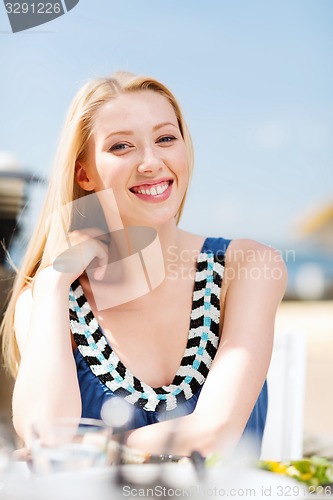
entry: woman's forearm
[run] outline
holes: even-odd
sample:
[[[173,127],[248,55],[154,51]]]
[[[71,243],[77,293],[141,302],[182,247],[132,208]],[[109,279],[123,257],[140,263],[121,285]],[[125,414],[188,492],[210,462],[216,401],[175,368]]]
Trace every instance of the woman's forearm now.
[[[37,277],[34,285],[30,324],[27,324],[28,332],[21,354],[21,362],[13,396],[13,422],[18,433],[24,440],[28,439],[32,422],[41,422],[48,421],[59,416],[81,416],[81,401],[69,330],[68,307],[68,293],[70,285],[66,277],[49,267],[41,271]]]
[[[230,452],[234,449],[242,434],[242,429],[237,429],[230,423],[221,423],[215,428],[207,422],[203,422],[200,416],[194,411],[192,414],[139,428],[128,433],[126,442],[128,446],[155,454],[159,454],[163,453],[188,456],[193,451],[199,451],[204,457],[214,452],[219,452],[224,456],[228,456]]]

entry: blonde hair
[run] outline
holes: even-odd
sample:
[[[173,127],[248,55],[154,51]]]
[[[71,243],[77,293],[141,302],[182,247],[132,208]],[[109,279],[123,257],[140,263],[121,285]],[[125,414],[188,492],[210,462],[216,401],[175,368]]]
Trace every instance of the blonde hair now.
[[[17,300],[23,288],[28,284],[32,284],[37,272],[48,265],[45,254],[45,246],[47,241],[57,241],[57,233],[60,229],[58,225],[51,222],[51,214],[55,213],[74,200],[86,195],[87,192],[80,188],[75,179],[75,164],[77,160],[84,160],[87,150],[86,146],[92,131],[92,122],[98,108],[119,94],[141,90],[149,90],[159,93],[169,101],[175,112],[187,152],[189,177],[193,169],[193,150],[191,138],[180,108],[174,96],[169,89],[158,81],[149,77],[139,76],[125,72],[118,72],[108,78],[100,78],[89,81],[81,88],[73,100],[67,114],[55,159],[53,174],[50,181],[47,196],[36,228],[31,238],[23,261],[15,281],[1,327],[2,339],[2,352],[5,365],[12,376],[16,377],[20,361],[20,355],[14,331],[14,313]],[[71,215],[69,211],[62,222],[64,231],[69,231],[71,222]],[[178,225],[187,193],[187,189],[176,216],[176,221]]]

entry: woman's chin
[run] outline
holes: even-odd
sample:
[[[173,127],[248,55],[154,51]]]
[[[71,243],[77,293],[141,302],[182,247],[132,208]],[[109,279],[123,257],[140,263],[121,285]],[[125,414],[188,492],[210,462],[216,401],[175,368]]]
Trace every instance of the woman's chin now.
[[[179,210],[174,208],[173,209],[169,208],[163,208],[163,210],[152,210],[152,211],[142,215],[136,214],[136,217],[121,217],[125,226],[145,226],[158,228],[170,224],[176,224],[176,216]]]

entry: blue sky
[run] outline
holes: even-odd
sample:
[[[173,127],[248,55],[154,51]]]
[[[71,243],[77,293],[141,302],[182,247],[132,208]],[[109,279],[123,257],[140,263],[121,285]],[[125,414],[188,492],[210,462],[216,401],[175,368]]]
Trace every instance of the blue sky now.
[[[298,235],[298,222],[314,209],[333,199],[332,151],[333,147],[333,0],[175,0],[168,2],[157,0],[80,0],[78,5],[67,14],[49,23],[21,33],[12,34],[4,7],[0,4],[0,131],[0,149],[14,152],[24,167],[48,176],[64,116],[70,100],[83,82],[92,77],[110,74],[113,70],[124,69],[154,76],[166,83],[174,92],[181,103],[194,140],[196,161],[189,198],[181,224],[183,228],[202,234],[229,237],[249,237],[278,246],[291,243]],[[35,189],[29,220],[34,220],[39,209],[43,191]]]

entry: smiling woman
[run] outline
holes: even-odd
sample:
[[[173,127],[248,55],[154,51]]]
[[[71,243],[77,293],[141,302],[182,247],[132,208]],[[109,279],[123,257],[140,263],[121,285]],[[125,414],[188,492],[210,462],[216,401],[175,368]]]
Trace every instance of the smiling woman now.
[[[151,452],[162,452],[170,432],[170,419],[176,419],[178,433],[167,452],[188,455],[194,448],[204,455],[217,451],[230,453],[244,435],[253,439],[258,453],[264,428],[267,408],[266,376],[271,354],[275,314],[286,284],[285,266],[276,251],[251,240],[231,240],[188,233],[178,227],[193,166],[193,153],[190,135],[176,99],[164,85],[154,79],[118,72],[113,77],[89,81],[77,94],[68,112],[45,205],[16,282],[2,328],[5,361],[16,380],[13,401],[13,416],[16,430],[29,447],[29,432],[32,424],[42,425],[59,417],[82,417],[101,418],[103,404],[118,395],[133,409],[127,440],[128,445]]]
[[[100,107],[94,117],[92,131],[85,158],[76,162],[76,180],[84,190],[97,192],[109,188],[113,189],[124,225],[151,225],[161,224],[176,214],[185,195],[188,183],[188,170],[186,148],[174,109],[164,95],[148,90],[137,90],[137,91],[120,95]],[[155,209],[151,210],[150,203],[156,203]],[[169,203],[160,203],[167,200]]]

